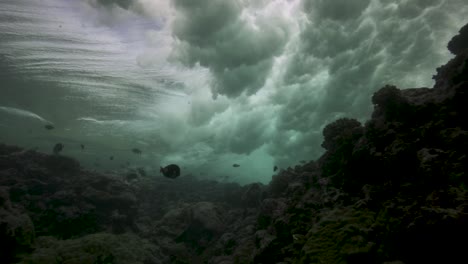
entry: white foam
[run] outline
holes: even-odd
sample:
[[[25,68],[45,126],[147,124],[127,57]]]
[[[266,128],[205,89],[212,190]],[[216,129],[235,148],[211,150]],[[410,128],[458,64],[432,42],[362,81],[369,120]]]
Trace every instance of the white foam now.
[[[52,124],[53,123],[40,116],[32,112],[25,110],[17,108],[10,107],[0,106],[0,111],[2,111],[8,114],[20,117],[23,117],[36,119],[44,123],[48,123]]]

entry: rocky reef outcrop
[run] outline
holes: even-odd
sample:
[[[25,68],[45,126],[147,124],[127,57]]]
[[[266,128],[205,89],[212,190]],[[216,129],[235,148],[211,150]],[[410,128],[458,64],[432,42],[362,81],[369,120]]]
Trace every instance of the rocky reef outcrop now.
[[[449,44],[449,48],[456,56],[445,65],[437,69],[434,88],[400,89],[389,84],[373,94],[372,101],[375,108],[371,119],[364,124],[352,119],[344,118],[331,123],[323,129],[324,141],[322,145],[327,151],[317,162],[285,171],[274,177],[269,187],[275,193],[282,190],[283,201],[275,207],[283,212],[278,216],[272,217],[267,213],[260,213],[260,219],[267,219],[257,226],[268,233],[271,241],[262,251],[254,253],[253,263],[394,263],[453,263],[464,257],[462,240],[468,235],[468,198],[467,194],[468,174],[467,146],[468,140],[467,98],[468,84],[468,60],[467,25]],[[293,194],[287,192],[289,188],[300,189]],[[298,183],[306,188],[297,188]]]
[[[3,263],[162,263],[207,263],[211,264],[272,263],[406,263],[456,263],[465,258],[466,243],[462,243],[468,235],[468,104],[468,24],[448,44],[449,50],[456,56],[445,65],[437,69],[434,88],[401,89],[388,84],[373,95],[374,112],[371,119],[364,124],[349,118],[339,119],[325,127],[323,147],[327,150],[320,159],[280,171],[267,186],[257,183],[244,186],[200,180],[185,175],[175,180],[138,174],[130,180],[125,176],[100,174],[82,170],[75,160],[59,155],[49,155],[0,144],[0,258]]]
[[[102,175],[97,176],[91,173],[81,170],[77,161],[67,157],[56,155],[48,155],[5,145],[0,145],[0,184],[1,196],[0,213],[2,217],[0,221],[0,241],[13,249],[8,250],[3,247],[0,251],[4,259],[12,259],[17,252],[26,252],[36,237],[45,235],[65,239],[106,231],[121,232],[132,230],[137,209],[137,203],[136,196],[130,188],[121,181]]]

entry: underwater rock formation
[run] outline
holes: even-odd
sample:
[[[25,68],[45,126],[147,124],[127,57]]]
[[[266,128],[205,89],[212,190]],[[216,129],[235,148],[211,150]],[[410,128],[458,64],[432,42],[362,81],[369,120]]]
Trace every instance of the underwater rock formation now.
[[[452,38],[449,42],[447,47],[452,54],[457,55],[463,53],[468,45],[468,24],[459,29],[459,34],[458,34]]]
[[[0,250],[4,255],[21,248],[31,247],[35,237],[46,235],[64,239],[105,231],[114,231],[119,228],[120,232],[131,229],[137,209],[135,197],[131,189],[120,181],[101,175],[96,175],[80,170],[79,163],[70,158],[57,155],[48,155],[32,151],[28,151],[0,144],[0,186],[2,201],[0,205],[1,219],[3,229],[1,242],[12,240],[17,242],[8,246],[16,249],[13,251],[5,250],[5,246]],[[113,217],[117,211],[123,217],[117,221]]]
[[[291,194],[285,196],[287,187],[299,177],[294,176],[308,172],[305,167],[282,172],[273,179],[269,186],[281,197],[273,199],[288,204],[279,217],[260,212],[258,228],[264,229],[271,238],[258,247],[264,249],[255,254],[253,263],[453,263],[465,257],[461,241],[468,235],[468,156],[466,151],[468,146],[468,105],[468,67],[467,25],[449,44],[450,50],[457,56],[436,71],[434,88],[401,89],[388,85],[376,92],[372,98],[375,108],[372,118],[363,126],[353,119],[339,119],[325,128],[323,146],[327,151],[318,161],[318,169],[307,174],[314,175],[307,181],[302,181],[304,186],[310,186],[300,200],[296,201]],[[262,204],[272,204],[267,198]]]

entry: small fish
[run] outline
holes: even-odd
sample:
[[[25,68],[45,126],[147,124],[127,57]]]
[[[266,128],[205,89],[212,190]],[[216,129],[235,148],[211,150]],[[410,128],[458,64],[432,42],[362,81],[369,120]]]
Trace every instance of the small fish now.
[[[306,160],[301,160],[300,163],[304,164],[305,162],[306,164]]]
[[[46,128],[44,129],[50,130],[54,129],[54,126],[52,124],[48,124],[44,126]]]
[[[240,167],[240,165],[238,164],[234,164],[231,166],[236,167]]]
[[[279,168],[275,165],[273,169],[273,171],[277,171],[278,169]]]
[[[62,143],[57,143],[54,147],[53,149],[53,153],[56,154],[58,154],[63,150],[64,146]]]
[[[109,159],[112,160],[115,158],[112,156],[110,156]]]
[[[132,152],[136,154],[141,155],[142,151],[141,150],[137,148],[134,148],[133,147]]]
[[[171,178],[173,179],[178,177],[179,175],[180,177],[180,168],[178,165],[174,164],[171,164],[167,166],[163,168],[164,167],[160,167],[160,172],[166,177]]]
[[[85,146],[84,144],[80,144],[81,150],[84,150]]]
[[[305,236],[300,234],[293,234],[292,236],[295,241],[302,240],[306,237]]]

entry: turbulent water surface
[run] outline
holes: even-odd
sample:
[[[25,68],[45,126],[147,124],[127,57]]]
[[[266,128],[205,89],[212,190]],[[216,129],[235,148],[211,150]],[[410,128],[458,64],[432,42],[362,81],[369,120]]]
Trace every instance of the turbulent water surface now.
[[[166,164],[179,163],[184,173],[242,183],[270,181],[274,165],[284,168],[318,157],[322,152],[322,129],[329,122],[345,115],[365,121],[371,110],[370,97],[375,90],[388,83],[404,87],[433,86],[431,78],[436,67],[451,57],[444,47],[468,16],[466,5],[462,0],[408,1],[361,0],[356,2],[307,0],[281,1],[200,1],[195,5],[187,1],[126,1],[2,0],[0,6],[0,141],[50,153],[57,142],[65,145],[62,154],[77,157],[85,167],[102,170],[118,170],[126,166],[138,166],[154,172]],[[142,155],[132,154],[133,147],[142,150]],[[55,128],[48,130],[43,127],[49,123]]]

